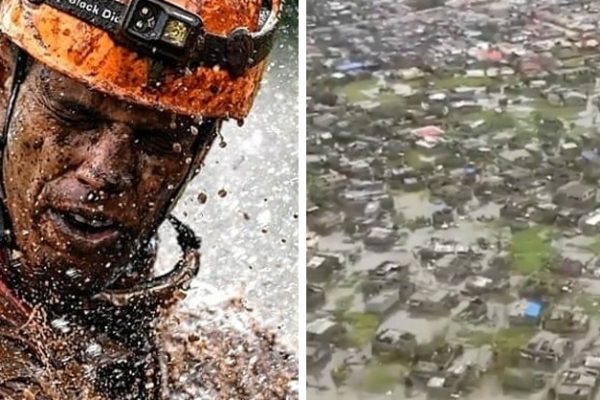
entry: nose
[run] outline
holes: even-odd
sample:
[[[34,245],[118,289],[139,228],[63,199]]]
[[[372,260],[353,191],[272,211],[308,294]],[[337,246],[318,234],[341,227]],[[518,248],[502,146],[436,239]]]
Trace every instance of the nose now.
[[[85,156],[85,160],[78,168],[76,172],[76,176],[78,180],[88,185],[94,190],[103,191],[107,193],[120,193],[131,188],[134,174],[135,159],[135,154],[131,137],[132,132],[126,125],[115,123],[105,127],[100,133],[99,141],[90,147]]]

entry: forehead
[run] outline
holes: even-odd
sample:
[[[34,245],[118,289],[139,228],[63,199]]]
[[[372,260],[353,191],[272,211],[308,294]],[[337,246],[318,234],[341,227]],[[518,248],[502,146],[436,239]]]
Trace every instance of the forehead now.
[[[91,89],[82,83],[77,81],[35,62],[32,68],[30,76],[33,81],[33,89],[50,100],[74,104],[91,109],[116,121],[144,123],[155,125],[176,122],[183,125],[190,125],[194,123],[194,118],[180,115],[170,112],[158,110],[125,101],[117,98]]]

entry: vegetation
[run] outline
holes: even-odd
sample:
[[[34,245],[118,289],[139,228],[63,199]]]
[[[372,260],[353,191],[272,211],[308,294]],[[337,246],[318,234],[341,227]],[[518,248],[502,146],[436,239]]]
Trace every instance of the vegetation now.
[[[575,298],[575,304],[583,309],[585,313],[592,316],[596,316],[600,315],[600,296],[595,296],[591,294],[585,293],[579,293]]]
[[[339,318],[343,318],[343,315],[347,313],[350,309],[351,308],[354,301],[354,295],[349,295],[347,296],[343,296],[336,300],[335,305],[335,315]]]
[[[385,119],[390,118],[398,118],[402,116],[405,109],[405,103],[401,97],[391,93],[385,93],[380,95],[376,100],[380,102],[379,106],[372,110],[371,113],[374,117],[379,118]]]
[[[405,154],[404,159],[404,163],[408,166],[413,168],[416,170],[421,170],[433,167],[431,164],[424,161],[421,157],[422,153],[416,149],[409,149]]]
[[[534,104],[535,111],[541,116],[548,119],[559,118],[567,120],[571,120],[576,118],[578,114],[584,110],[584,107],[578,106],[557,106],[553,105],[545,99],[541,98],[536,100]]]
[[[345,96],[349,102],[354,103],[369,100],[369,97],[363,92],[370,90],[375,89],[378,82],[376,78],[372,78],[368,79],[360,80],[350,82],[342,86],[338,87],[337,93]]]
[[[341,321],[347,324],[349,328],[345,338],[342,342],[348,347],[361,348],[367,345],[373,339],[380,323],[380,317],[375,314],[355,312],[348,312],[340,317]]]
[[[596,255],[600,255],[600,236],[596,236],[591,244],[585,246],[585,250],[586,250]]]
[[[438,78],[434,79],[434,85],[436,89],[453,89],[461,87],[485,87],[493,85],[499,82],[495,79],[490,77],[478,77],[456,76],[452,76],[454,77]]]
[[[563,122],[556,116],[550,115],[546,115],[542,112],[538,111],[535,111],[530,114],[530,120],[532,124],[536,134],[560,134],[565,132],[565,126]]]
[[[408,85],[412,88],[416,90],[427,88],[428,84],[427,80],[424,76],[419,78],[407,80],[402,80],[401,83],[404,84]]]
[[[397,211],[394,215],[393,213],[393,221],[395,226],[401,227],[405,225],[407,221],[406,216],[401,211]]]
[[[402,375],[406,371],[406,367],[398,363],[373,363],[368,365],[362,377],[358,383],[360,389],[368,393],[381,394],[391,391],[401,382]]]
[[[478,112],[467,114],[464,119],[474,121],[483,120],[485,123],[485,127],[486,131],[494,132],[495,131],[515,128],[517,124],[517,119],[511,114],[507,112],[497,112],[493,110],[483,110]]]
[[[408,3],[409,6],[418,11],[421,10],[438,7],[445,5],[446,1],[447,0],[410,0]]]
[[[338,287],[343,288],[352,288],[356,287],[359,282],[361,282],[361,277],[359,272],[355,271],[350,275],[348,276],[339,283]]]
[[[555,256],[555,251],[552,246],[552,240],[551,236],[553,232],[549,227],[537,226],[513,234],[511,239],[510,248],[513,260],[513,267],[519,274],[528,275],[538,272],[546,267],[548,262]]]
[[[308,199],[316,205],[320,207],[326,206],[330,203],[330,199],[321,179],[317,176],[315,176],[308,172],[307,177],[307,185]]]
[[[423,216],[417,216],[416,218],[406,221],[405,226],[408,230],[414,231],[428,226],[429,224],[429,220],[427,217]]]
[[[585,58],[582,56],[576,56],[578,57],[573,57],[569,59],[563,61],[564,65],[564,67],[569,68],[573,68],[580,67],[585,65]]]
[[[519,349],[526,344],[533,337],[536,332],[536,328],[532,327],[515,327],[513,328],[506,328],[493,332],[464,328],[457,333],[458,337],[465,341],[466,344],[476,347],[490,345],[495,355],[494,366],[499,369],[512,366],[518,361]]]

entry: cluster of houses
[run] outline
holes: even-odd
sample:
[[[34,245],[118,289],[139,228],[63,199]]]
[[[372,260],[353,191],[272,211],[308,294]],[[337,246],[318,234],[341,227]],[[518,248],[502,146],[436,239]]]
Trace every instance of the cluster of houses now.
[[[431,398],[486,398],[478,392],[482,385],[497,385],[497,389],[534,399],[541,394],[555,400],[594,400],[600,385],[600,289],[600,235],[600,132],[597,128],[600,90],[600,2],[588,0],[486,1],[453,0],[424,2],[383,0],[333,1],[309,3],[307,181],[307,280],[309,393],[317,397],[327,392],[344,399],[344,387],[352,393],[370,388],[360,384],[376,365],[401,364],[403,371],[386,392],[424,393]],[[422,9],[417,3],[431,3],[433,7]]]

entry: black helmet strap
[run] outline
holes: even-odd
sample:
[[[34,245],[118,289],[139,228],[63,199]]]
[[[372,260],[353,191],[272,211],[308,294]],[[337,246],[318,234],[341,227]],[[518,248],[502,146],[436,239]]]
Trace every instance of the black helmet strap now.
[[[3,170],[4,152],[7,141],[10,128],[21,86],[27,77],[29,62],[29,56],[20,46],[15,46],[15,63],[12,76],[11,87],[5,113],[2,134],[0,138],[0,234],[0,245],[4,251],[8,251],[11,242],[11,238],[8,213],[6,205],[4,185],[1,173]]]

